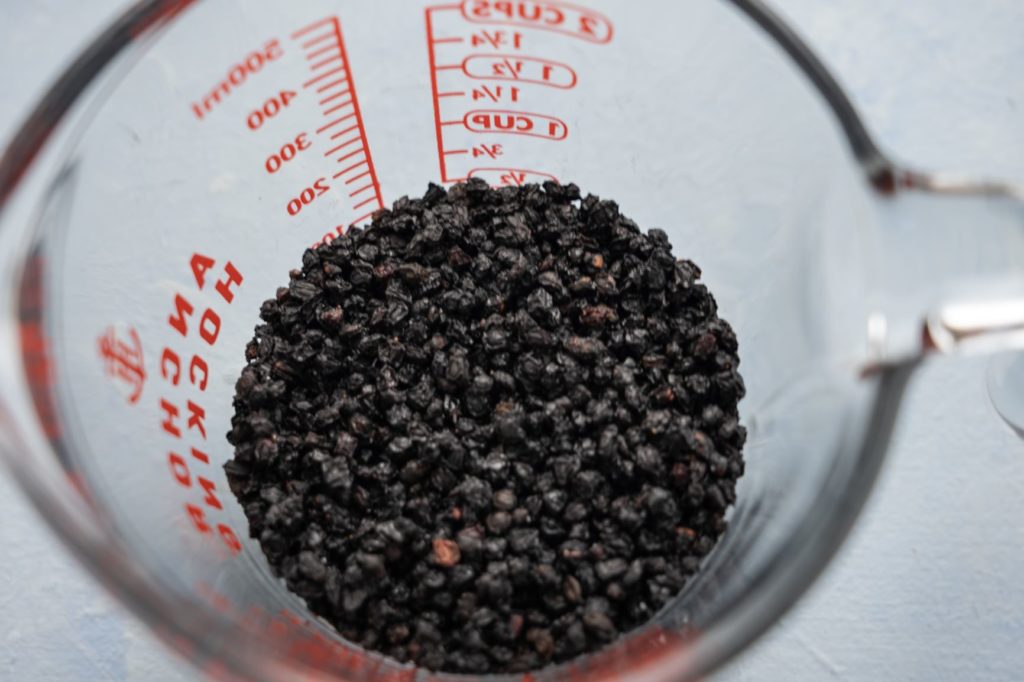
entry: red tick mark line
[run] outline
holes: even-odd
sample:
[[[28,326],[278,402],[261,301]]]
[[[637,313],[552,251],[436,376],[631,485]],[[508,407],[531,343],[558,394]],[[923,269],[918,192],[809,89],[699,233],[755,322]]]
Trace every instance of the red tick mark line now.
[[[336,139],[347,132],[354,128],[351,128],[332,134],[329,139]],[[355,117],[355,112],[348,114],[340,119],[339,120],[343,121]],[[360,125],[357,121],[356,128]]]
[[[338,132],[331,135],[329,139],[336,139],[347,133],[358,129],[359,125],[358,123]]]
[[[323,115],[327,116],[348,106],[352,103],[350,99],[344,102],[334,106],[324,111]]]
[[[351,184],[360,178],[365,177],[369,175],[369,170],[359,174],[345,181],[345,184]]]
[[[324,72],[307,81],[303,85],[303,87],[308,87],[328,77],[345,71],[345,66],[344,64],[336,68]],[[345,81],[343,79],[339,82]]]
[[[322,87],[317,88],[317,92],[321,93],[334,87],[340,84],[346,83],[346,78],[342,78],[320,86]]]
[[[464,154],[468,153],[469,150],[465,149],[460,149],[462,150],[451,150],[445,151],[442,153],[446,155],[459,154]]]
[[[363,179],[362,185],[350,197],[363,197],[372,190],[374,194],[352,207],[353,211],[376,201],[378,206],[383,206],[379,183],[366,135],[356,89],[339,20],[332,16],[315,22],[296,31],[292,38],[306,40],[302,44],[310,70],[314,72],[302,86],[320,94],[319,105],[327,120],[316,130],[316,134],[328,134],[333,147],[323,153],[325,157],[336,157],[334,162],[346,167],[332,176],[342,178],[354,171],[356,177],[345,180],[346,186]],[[353,225],[373,214],[368,213],[353,221]],[[321,35],[322,30],[330,30],[327,34]]]
[[[317,129],[315,133],[319,134],[333,126],[344,121],[348,117],[343,117],[334,120]]]
[[[330,150],[324,155],[332,154],[348,146],[360,141],[360,137],[356,137],[351,139],[336,146]]]
[[[462,67],[460,63],[455,65],[447,65],[437,66],[433,68],[436,70],[446,70],[461,69]]]
[[[290,37],[294,40],[318,28],[332,23],[336,19],[333,17],[327,17],[311,23],[295,31]]]
[[[449,121],[445,121],[440,123],[441,126],[459,125],[463,125],[464,121],[460,119],[461,120]]]
[[[310,61],[324,54],[333,50],[337,50],[339,48],[335,45],[329,45],[318,49],[306,55],[306,59]]]
[[[359,123],[359,137],[361,141],[361,150],[365,152],[366,160],[371,180],[371,185],[374,190],[374,195],[367,203],[376,200],[379,206],[383,207],[379,181],[370,152],[362,117],[356,88],[350,71],[348,75],[349,87],[351,91],[351,105]],[[345,45],[341,35],[340,24],[335,17],[333,24],[335,33],[343,58],[343,63],[348,66],[349,62]],[[364,205],[362,201],[359,205],[354,206],[353,211]],[[339,159],[339,163],[343,160]]]
[[[316,63],[309,66],[310,70],[314,71],[330,63],[341,59],[340,53],[335,55],[328,57]]]
[[[363,159],[334,174],[332,178],[336,179],[342,176],[348,172],[366,164],[367,163],[365,159]],[[359,150],[355,153],[358,153],[363,150]],[[362,175],[368,174],[368,171]],[[355,177],[363,177],[361,175]]]
[[[332,100],[350,93],[349,89],[345,89],[329,96],[319,101],[319,105],[323,105]]]
[[[444,97],[465,96],[466,93],[463,91],[455,91],[451,92],[439,93],[438,96],[439,98]]]
[[[432,9],[429,7],[425,9],[425,21],[431,82],[435,123],[435,129],[440,169],[440,178],[443,183],[446,178],[445,158],[443,152],[442,132],[440,124],[440,105],[438,95],[438,89],[431,13]]]
[[[301,44],[302,49],[306,49],[333,37],[331,33],[328,33],[309,40]]]
[[[346,160],[366,151],[364,147],[360,147],[360,148],[341,157],[337,159],[337,163],[340,163]],[[370,160],[368,156],[364,161],[369,164]]]
[[[356,128],[351,128],[332,134],[329,139],[336,139],[342,135]],[[355,113],[345,116],[342,120],[353,117]],[[358,123],[356,127],[360,127]]]
[[[465,39],[462,37],[447,37],[445,38],[439,38],[432,40],[433,44],[454,43],[459,43],[464,42]]]
[[[377,197],[371,197],[353,206],[353,210],[357,209],[374,201],[378,201],[378,204],[382,205],[382,201]]]

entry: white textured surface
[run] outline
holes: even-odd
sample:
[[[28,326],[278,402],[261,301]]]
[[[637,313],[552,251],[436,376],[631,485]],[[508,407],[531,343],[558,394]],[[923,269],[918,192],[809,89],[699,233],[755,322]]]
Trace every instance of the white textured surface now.
[[[779,626],[716,679],[734,681],[845,679],[855,681],[1018,680],[1024,668],[1024,585],[1019,569],[1024,557],[1024,446],[998,422],[986,400],[983,360],[935,363],[924,369],[912,387],[884,478],[850,542],[823,580]],[[839,74],[884,146],[920,166],[991,173],[1024,180],[1024,4],[1007,0],[871,3],[853,0],[783,0],[779,6]],[[192,673],[167,653],[83,574],[6,479],[0,479],[0,680],[142,680],[158,682],[192,679]],[[124,0],[93,0],[89,3],[7,0],[0,5],[0,140],[6,140],[28,107],[70,54],[121,6]]]

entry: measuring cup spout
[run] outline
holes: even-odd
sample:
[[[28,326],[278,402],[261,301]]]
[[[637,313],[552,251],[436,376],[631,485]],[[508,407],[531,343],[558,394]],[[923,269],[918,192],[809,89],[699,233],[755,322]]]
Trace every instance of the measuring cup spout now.
[[[869,336],[877,359],[892,361],[931,353],[992,352],[1024,348],[1024,187],[1006,183],[975,180],[949,175],[893,169],[874,185],[884,194],[878,205],[880,227],[871,277],[877,289],[878,312],[869,321]]]

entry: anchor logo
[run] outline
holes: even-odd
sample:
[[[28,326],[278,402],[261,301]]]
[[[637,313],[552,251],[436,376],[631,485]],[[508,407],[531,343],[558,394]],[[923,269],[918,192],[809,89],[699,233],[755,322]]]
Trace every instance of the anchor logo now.
[[[110,326],[98,340],[99,353],[105,364],[107,374],[128,387],[129,391],[127,399],[130,405],[137,403],[141,396],[146,378],[141,342],[138,334],[134,328],[127,329],[127,340],[117,332],[114,326]]]

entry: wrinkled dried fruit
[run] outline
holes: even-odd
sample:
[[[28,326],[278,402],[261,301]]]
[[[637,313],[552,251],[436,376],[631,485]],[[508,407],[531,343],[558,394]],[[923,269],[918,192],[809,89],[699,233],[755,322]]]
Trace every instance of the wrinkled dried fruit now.
[[[458,544],[451,540],[438,538],[433,541],[433,559],[438,565],[446,567],[451,567],[457,564],[460,559],[460,550]]]
[[[236,389],[230,441],[235,453],[224,471],[273,570],[318,614],[359,645],[432,669],[474,674],[521,672],[596,650],[648,620],[678,592],[725,529],[724,515],[744,467],[737,403],[744,393],[734,332],[721,318],[695,264],[674,258],[664,231],[642,232],[611,203],[555,183],[493,189],[478,180],[444,189],[432,185],[422,199],[402,198],[372,222],[304,255],[288,286],[266,301]]]

